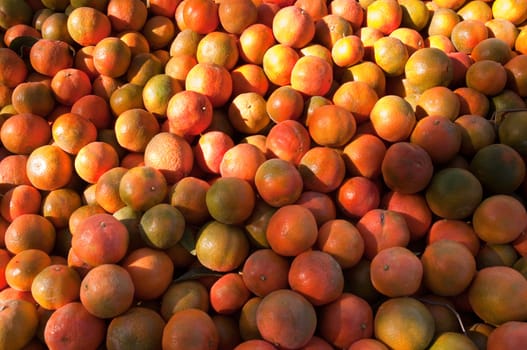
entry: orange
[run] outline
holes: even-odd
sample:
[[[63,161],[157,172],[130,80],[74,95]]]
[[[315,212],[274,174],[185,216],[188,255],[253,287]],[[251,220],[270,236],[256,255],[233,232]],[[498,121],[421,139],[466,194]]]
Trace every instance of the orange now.
[[[356,35],[349,35],[336,40],[331,50],[331,57],[333,61],[337,66],[342,67],[352,66],[353,65],[360,62],[364,57],[364,45],[361,39]]]
[[[269,219],[276,210],[276,208],[270,205],[262,200],[257,200],[253,212],[250,217],[245,223],[244,227],[245,229],[251,244],[252,244],[257,248],[270,248],[266,238],[266,230]]]
[[[119,32],[127,30],[140,30],[146,22],[148,11],[146,5],[140,1],[136,0],[131,1],[113,0],[109,0],[106,11],[107,15],[110,20],[113,30]]]
[[[523,3],[512,0],[499,0],[492,3],[492,13],[494,18],[500,18],[505,19],[516,25],[519,25],[527,19],[527,5]]]
[[[424,284],[433,294],[441,296],[452,296],[457,295],[464,291],[470,284],[476,272],[476,260],[473,254],[464,244],[451,240],[444,239],[433,242],[427,245],[421,257],[421,261],[423,266],[423,280]],[[457,273],[455,275],[451,274],[452,269],[456,269]]]
[[[274,36],[277,42],[297,49],[303,47],[312,40],[315,34],[315,22],[309,13],[298,6],[290,5],[282,8],[275,13],[272,23],[272,28]]]
[[[56,12],[49,15],[42,23],[41,28],[42,38],[47,39],[56,40],[60,40],[68,43],[69,44],[75,44],[71,37],[67,29],[67,21],[68,17],[65,13],[61,12]]]
[[[351,176],[363,176],[369,178],[377,178],[381,173],[381,165],[386,152],[386,146],[382,139],[375,135],[369,134],[357,134],[350,140],[350,142],[344,146],[342,156],[345,162],[346,168]]]
[[[433,222],[429,230],[427,238],[428,244],[430,244],[439,240],[444,239],[457,241],[465,245],[471,252],[475,256],[479,252],[480,246],[479,238],[476,234],[471,224],[461,220],[440,219]]]
[[[286,256],[295,256],[310,249],[316,242],[318,229],[315,218],[309,209],[297,204],[283,205],[275,211],[269,219],[266,230],[266,237],[270,246],[276,253]]]
[[[206,204],[210,214],[217,221],[227,224],[240,224],[249,218],[253,210],[255,203],[255,193],[252,187],[248,181],[235,177],[221,177],[214,182],[207,191],[206,196]]]
[[[424,47],[412,53],[406,62],[404,72],[409,84],[415,87],[421,92],[435,86],[448,86],[453,78],[453,69],[451,60],[445,52],[437,48],[428,47]]]
[[[78,300],[80,292],[81,283],[81,279],[78,273],[73,268],[63,264],[51,264],[41,270],[34,278],[31,287],[31,293],[37,303],[43,308],[50,310],[55,310],[67,304]]]
[[[168,321],[173,314],[184,309],[190,308],[195,309],[199,309],[207,312],[210,305],[208,290],[204,285],[204,284],[197,280],[181,280],[183,281],[172,282],[167,289],[161,298],[161,306],[160,313],[165,321]]]
[[[145,36],[140,32],[132,30],[126,30],[118,33],[117,37],[129,47],[129,51],[131,52],[132,56],[141,53],[150,52],[150,44]]]
[[[74,158],[74,166],[77,173],[84,181],[94,184],[103,173],[112,168],[118,166],[119,162],[119,157],[117,151],[110,143],[102,141],[93,141],[81,147]]]
[[[188,1],[183,1],[178,8],[181,7],[181,14],[183,22],[186,27],[200,34],[206,34],[215,30],[220,23],[218,11],[218,4],[210,0],[192,0]],[[176,8],[176,16],[178,11]]]
[[[285,120],[277,124],[272,125],[267,135],[265,144],[268,158],[275,157],[290,162],[294,165],[297,165],[310,147],[311,143],[310,134],[304,125],[300,121],[294,120]]]
[[[513,54],[512,50],[508,44],[504,40],[496,38],[490,37],[479,42],[472,50],[470,54],[474,61],[478,61],[482,60],[487,59],[493,60],[498,62],[504,64],[512,58]]]
[[[256,319],[257,327],[263,339],[285,348],[300,348],[308,343],[314,334],[316,329],[317,322],[316,313],[313,305],[300,294],[294,291],[287,289],[282,289],[270,293],[262,299],[256,312]],[[283,308],[284,303],[288,305],[287,309]]]
[[[7,13],[2,19],[0,25],[4,30],[14,25],[21,23],[30,24],[32,15],[32,10],[31,6],[27,3],[21,5],[15,1],[10,0],[2,4],[2,11]]]
[[[119,192],[119,184],[122,176],[126,173],[127,169],[123,167],[114,167],[105,172],[100,176],[95,184],[95,200],[98,206],[110,213],[114,213],[119,209],[125,206],[125,204],[120,197]]]
[[[254,135],[259,133],[270,124],[271,120],[267,110],[267,101],[263,96],[257,92],[242,92],[233,98],[227,109],[227,118],[234,130],[249,135]]]
[[[74,68],[64,68],[55,73],[51,80],[51,89],[57,102],[70,107],[75,101],[82,97],[91,93],[92,85],[89,76],[82,70]]]
[[[191,173],[194,161],[192,149],[187,140],[182,137],[169,132],[160,132],[151,138],[150,142],[148,143],[144,152],[144,161],[145,165],[153,167],[159,170],[164,176],[168,184],[173,184]]]
[[[366,15],[366,26],[380,30],[383,34],[387,35],[400,26],[401,22],[402,22],[403,12],[402,8],[397,1],[391,0],[383,0],[379,1],[372,2],[367,8]]]
[[[510,60],[504,65],[507,73],[507,86],[521,96],[527,96],[527,81],[522,77],[521,73],[526,65],[527,63],[527,54],[521,54],[514,57]]]
[[[19,114],[14,114],[2,123],[0,127],[0,140],[5,148],[10,152],[14,154],[20,154],[29,155],[35,150],[48,144],[51,139],[52,134],[50,125],[46,119],[39,115],[31,113],[23,113]],[[28,139],[27,135],[32,135],[32,137]]]
[[[378,208],[374,208],[363,215],[357,222],[356,226],[360,233],[364,241],[364,256],[370,260],[379,252],[384,249],[395,246],[399,246],[406,247],[410,240],[410,233],[403,215],[392,210],[387,210]],[[390,232],[389,236],[385,232]]]
[[[72,237],[71,246],[76,255],[83,261],[92,266],[100,265],[102,264],[119,262],[125,255],[128,249],[129,239],[128,231],[125,225],[111,214],[105,213],[90,215],[79,223],[76,234]]]
[[[160,348],[161,346],[163,329],[166,323],[158,312],[146,307],[139,306],[132,307],[124,313],[112,319],[107,327],[106,338],[106,348],[109,350],[114,350],[122,346],[130,347],[137,346],[144,348]]]
[[[418,256],[406,247],[395,246],[384,249],[377,253],[371,261],[370,269],[371,281],[374,288],[384,295],[390,298],[408,296],[412,295],[420,289],[423,276],[423,266]]]
[[[265,51],[276,43],[272,30],[272,28],[261,23],[255,23],[245,28],[240,34],[239,39],[239,50],[240,56],[245,62],[260,65],[262,64]]]
[[[240,65],[232,69],[230,73],[233,81],[233,90],[232,95],[235,96],[245,92],[255,92],[263,96],[267,94],[269,87],[269,81],[264,72],[262,67],[258,65],[250,63]]]
[[[357,264],[361,258],[364,250],[364,242],[358,230],[354,224],[346,220],[336,218],[325,221],[319,228],[316,246],[322,251],[332,255],[339,264],[342,269],[347,269]]]
[[[393,210],[400,213],[405,217],[410,233],[411,241],[416,241],[426,236],[433,221],[432,213],[428,206],[422,193],[409,194],[405,194],[398,191],[390,191],[385,193],[381,199],[381,205],[388,210]]]
[[[93,59],[93,64],[98,73],[104,75],[116,78],[124,75],[127,71],[132,59],[132,52],[129,46],[124,41],[117,37],[109,37],[104,38],[95,44],[92,55]]]
[[[104,38],[110,36],[112,28],[110,18],[104,13],[102,8],[97,9],[97,8],[86,6],[81,6],[74,9],[69,13],[66,24],[67,26],[67,31],[73,40],[79,45],[84,46],[94,45]]]
[[[416,117],[419,119],[428,116],[446,117],[453,122],[460,114],[461,102],[457,94],[450,89],[444,86],[434,86],[422,92],[417,99],[416,112]]]
[[[51,221],[54,226],[59,230],[68,226],[68,221],[70,216],[73,211],[82,205],[80,194],[71,188],[62,188],[50,191],[43,197],[41,213],[46,218]]]
[[[54,97],[50,86],[42,82],[25,82],[17,85],[13,90],[11,96],[11,103],[18,113],[30,113],[45,117],[54,109],[55,105]]]
[[[504,193],[508,194],[518,189],[524,178],[525,178],[526,168],[525,162],[520,154],[514,148],[502,143],[495,143],[483,147],[474,154],[470,162],[470,170],[477,178],[481,183],[484,189],[494,194],[499,193]]]
[[[387,149],[381,165],[382,176],[386,185],[392,190],[406,194],[410,194],[419,192],[425,189],[431,180],[434,173],[434,168],[432,159],[426,149],[416,143],[404,141],[391,144]]]
[[[470,217],[483,198],[483,189],[481,183],[474,174],[467,170],[462,168],[444,168],[435,173],[425,191],[426,200],[432,212],[436,215],[446,219],[464,219]]]
[[[290,85],[283,86],[279,86],[270,93],[267,99],[266,106],[266,110],[269,115],[269,117],[273,122],[278,123],[287,120],[299,120],[304,110],[304,97],[301,92]]]
[[[454,92],[458,97],[460,101],[460,106],[459,115],[461,116],[465,114],[474,114],[482,117],[486,117],[489,111],[490,107],[490,102],[488,98],[482,93],[474,89],[464,86],[466,87],[460,87],[455,89]]]
[[[472,217],[473,228],[479,238],[488,243],[493,244],[502,244],[512,242],[518,238],[523,230],[527,225],[527,214],[524,207],[520,201],[511,195],[496,194],[486,197],[478,206],[475,210]]]
[[[249,255],[243,264],[241,275],[245,284],[250,291],[257,296],[262,297],[275,290],[288,288],[288,274],[290,263],[286,258],[278,254],[270,248],[263,248],[256,250]]]
[[[238,226],[224,224],[218,221],[211,220],[201,227],[197,235],[196,246],[196,256],[199,262],[204,266],[214,271],[221,272],[229,272],[241,266],[249,254],[249,240],[243,229]]]
[[[258,18],[258,13],[257,4],[248,0],[231,0],[220,3],[218,7],[218,11],[219,21],[224,30],[229,33],[240,35],[248,26],[255,24]]]
[[[93,214],[98,213],[104,213],[105,211],[100,205],[96,204],[83,204],[73,211],[70,216],[68,222],[68,227],[70,235],[75,235],[77,232],[80,223],[87,217]]]
[[[207,33],[199,42],[196,49],[196,58],[198,63],[213,63],[224,67],[228,70],[231,70],[237,64],[239,57],[239,52],[235,35],[220,31],[212,31],[214,32]]]
[[[311,96],[318,95],[323,96],[328,93],[332,85],[333,73],[332,65],[326,60],[316,56],[301,56],[295,63],[291,71],[291,86],[295,89],[306,95]]]
[[[209,314],[202,310],[196,309],[186,309],[173,314],[167,322],[163,330],[162,339],[162,349],[173,350],[181,347],[199,350],[205,350],[211,348],[218,348],[219,340],[218,330],[214,322]]]
[[[230,148],[224,153],[220,163],[219,170],[221,177],[237,177],[248,181],[250,184],[254,184],[254,180],[256,172],[259,166],[267,159],[264,153],[259,148],[252,144],[246,143],[239,143]]]
[[[18,216],[24,214],[38,214],[41,208],[42,195],[36,188],[30,185],[23,184],[17,185],[6,191],[0,201],[0,213],[3,218],[9,222]]]
[[[385,344],[374,338],[362,338],[352,343],[348,349],[349,350],[386,350],[388,349]]]
[[[120,85],[114,90],[110,93],[109,102],[111,110],[115,116],[119,115],[123,112],[129,109],[136,108],[144,108],[144,104],[142,98],[142,88],[140,85],[131,83],[126,83]]]
[[[5,283],[3,288],[8,286],[20,291],[31,291],[31,285],[36,275],[44,268],[51,265],[51,258],[47,253],[39,249],[28,249],[21,251],[13,256],[7,254],[7,262],[4,266],[4,276],[3,276]],[[2,252],[7,252],[6,250],[2,250]]]
[[[292,259],[288,274],[288,280],[290,288],[304,296],[310,303],[316,306],[324,305],[334,301],[342,294],[344,286],[344,277],[341,266],[333,256],[328,253],[318,250],[309,250],[298,254]]]
[[[380,190],[377,184],[371,179],[366,177],[360,176],[354,176],[344,179],[340,186],[337,188],[335,201],[336,205],[345,216],[352,218],[359,218],[372,209],[377,208],[380,203]]]
[[[368,303],[363,299],[351,293],[345,292],[334,301],[321,307],[318,315],[320,337],[335,347],[346,348],[362,339],[370,339],[373,335],[373,311]],[[348,311],[355,310],[352,312]]]
[[[499,348],[504,346],[513,348],[524,342],[527,338],[526,331],[525,322],[517,321],[509,321],[502,324],[494,329],[489,334],[487,338],[487,345],[489,349]]]
[[[225,132],[217,130],[211,130],[200,135],[194,147],[193,147],[195,163],[198,169],[209,174],[219,174],[221,161],[226,151],[234,146],[234,140]]]
[[[467,70],[465,79],[467,87],[472,88],[481,93],[488,96],[493,96],[499,94],[506,87],[507,81],[507,72],[503,65],[495,61],[487,59],[484,59],[473,63]],[[492,84],[488,83],[492,80]]]
[[[160,58],[151,52],[141,52],[143,53],[138,53],[132,56],[132,59],[126,73],[126,81],[130,83],[139,85],[139,86],[143,87],[150,78],[154,76],[163,72],[163,63]]]
[[[299,162],[299,170],[302,177],[305,189],[325,193],[331,192],[336,189],[343,181],[345,174],[345,164],[339,153],[334,149],[327,147],[319,147],[315,146],[306,152]]]
[[[381,303],[374,317],[374,331],[376,338],[388,346],[394,348],[423,349],[427,348],[431,343],[434,335],[435,327],[433,316],[424,304],[418,300],[412,297],[400,297],[388,299]]]
[[[97,140],[97,128],[93,122],[83,116],[70,112],[59,115],[51,125],[52,138],[55,144],[68,153],[68,154],[75,155],[79,152],[81,148],[88,144]]]
[[[94,267],[88,271],[82,280],[80,287],[80,301],[91,315],[104,319],[111,319],[126,312],[132,306],[134,293],[134,285],[130,275],[124,267],[116,264],[103,264]]]
[[[357,126],[357,123],[352,113],[343,107],[332,104],[321,106],[314,110],[307,122],[307,127],[312,140],[320,146],[335,147],[341,147],[347,144],[355,134]]]
[[[194,66],[197,62],[196,58],[190,54],[182,53],[170,57],[170,58],[165,65],[164,73],[174,79],[179,83],[180,87],[184,86],[184,83],[189,70]]]
[[[32,151],[27,159],[26,168],[27,175],[32,185],[41,190],[53,190],[67,185],[72,177],[73,171],[73,162],[68,154],[56,145],[43,145]]]
[[[152,113],[146,110],[138,108],[132,108],[121,113],[115,120],[114,128],[117,141],[121,147],[133,152],[144,152],[145,149],[152,137],[160,131],[160,127],[157,119]]]
[[[169,192],[170,204],[179,210],[183,214],[185,221],[191,224],[201,224],[211,217],[206,207],[206,193],[211,184],[202,179],[191,176],[187,176],[171,186]]]
[[[434,164],[442,164],[446,163],[454,157],[459,151],[461,147],[462,137],[461,131],[456,123],[449,118],[437,115],[428,115],[418,120],[410,136],[410,142],[420,146],[429,154],[431,159]]]
[[[210,124],[212,120],[213,108],[211,101],[207,96],[199,92],[188,90],[184,90],[175,93],[168,101],[166,112],[169,128],[171,132],[181,136],[193,135],[197,135],[203,132]]]
[[[161,203],[165,198],[168,191],[168,185],[166,180],[161,171],[151,166],[143,165],[141,166],[136,166],[127,170],[123,175],[119,183],[119,194],[123,202],[135,210],[144,211],[157,204]]]
[[[409,137],[415,125],[416,121],[415,113],[410,103],[401,97],[396,95],[385,95],[378,99],[372,109],[370,115],[370,119],[373,127],[378,136],[382,138],[383,140],[391,142],[402,141]]]
[[[491,325],[498,326],[509,321],[516,321],[525,319],[526,309],[524,304],[518,302],[525,293],[526,281],[523,275],[512,267],[502,266],[493,266],[480,269],[475,276],[468,290],[468,300],[473,311],[477,316],[485,322]],[[516,295],[516,298],[504,297],[512,294]],[[495,301],[501,299],[499,303]]]
[[[160,298],[173,280],[174,265],[168,254],[163,251],[147,247],[143,247],[131,251],[120,263],[129,273],[134,285],[134,298],[144,301]]]
[[[395,37],[391,35],[380,38],[373,43],[373,51],[374,61],[385,73],[389,77],[393,77],[400,76],[404,73],[405,65],[409,57],[409,52],[405,44],[400,39]]]
[[[227,68],[213,63],[197,63],[188,72],[185,83],[185,89],[201,93],[208,97],[214,108],[225,105],[231,96],[232,90],[232,78]]]
[[[221,315],[231,315],[240,310],[251,296],[251,293],[245,284],[243,278],[239,273],[233,272],[229,272],[220,277],[211,285],[209,294],[210,296],[210,306],[215,312]]]
[[[0,301],[1,311],[0,315],[1,335],[1,341],[0,346],[6,348],[23,348],[36,336],[39,323],[39,319],[36,306],[30,302],[25,300],[9,299],[10,300]]]
[[[165,48],[169,46],[175,36],[176,30],[176,25],[171,19],[164,16],[157,15],[153,15],[148,17],[141,30],[141,32],[147,41],[152,51]]]
[[[279,158],[272,158],[263,162],[258,168],[255,174],[254,182],[258,194],[265,202],[274,207],[280,207],[285,205],[292,204],[299,198],[303,189],[303,184],[302,177],[297,167],[290,162]]]
[[[338,1],[333,1],[328,4],[328,12],[330,12],[341,16],[345,19],[350,22],[352,26],[352,30],[356,33],[362,25],[365,15],[365,11],[361,5],[358,1],[350,0],[336,0]]]
[[[314,21],[316,21],[328,13],[328,9],[327,4],[323,1],[312,1],[314,2],[303,0],[297,0],[294,4],[295,6],[299,6],[310,14]]]
[[[315,22],[315,35],[313,41],[320,44],[325,47],[331,51],[338,40],[345,37],[353,34],[353,29],[350,22],[340,15],[330,13],[325,15]]]
[[[73,53],[69,45],[65,41],[46,39],[41,39],[34,44],[30,49],[29,56],[31,67],[37,72],[50,77],[53,77],[59,70],[72,67],[74,61],[73,58]],[[16,64],[16,62],[12,62],[11,64]],[[5,85],[10,86],[9,83]]]
[[[49,348],[58,347],[68,347],[88,346],[97,347],[103,344],[107,327],[104,321],[89,313],[83,305],[76,300],[57,309],[50,316],[43,327],[43,337],[46,344]],[[90,331],[90,337],[84,337],[81,329]]]
[[[337,214],[336,212],[337,210],[336,206],[330,194],[313,191],[303,191],[299,198],[295,203],[303,206],[307,208],[314,214],[318,227],[324,223],[329,220],[335,219]]]
[[[3,67],[0,70],[0,82],[10,88],[15,88],[19,84],[23,82],[28,74],[28,70],[23,61],[15,52],[7,48],[1,48],[0,52],[2,53],[2,60],[0,60],[0,67]]]
[[[431,344],[429,349],[433,350],[436,349],[449,348],[452,346],[463,346],[469,349],[478,349],[474,341],[467,335],[460,333],[452,331],[447,331],[440,334]]]
[[[522,156],[526,154],[525,148],[523,147],[520,136],[524,128],[524,123],[525,119],[523,110],[516,112],[510,112],[505,115],[498,123],[498,135],[500,142],[506,144],[510,146],[520,153]]]
[[[262,67],[270,82],[279,86],[289,85],[291,81],[291,72],[296,62],[300,57],[299,53],[293,48],[284,44],[276,43],[267,49],[264,53],[262,59]]]
[[[198,43],[204,35],[200,34],[193,30],[189,29],[184,29],[179,32],[175,37],[172,42],[169,49],[169,53],[173,56],[178,56],[182,54],[190,55],[195,58]],[[179,6],[177,7],[181,8],[184,6]]]

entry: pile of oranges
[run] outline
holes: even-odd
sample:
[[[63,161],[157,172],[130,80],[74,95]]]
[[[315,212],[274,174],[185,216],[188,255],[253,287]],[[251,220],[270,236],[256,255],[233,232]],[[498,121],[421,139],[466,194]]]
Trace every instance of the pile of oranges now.
[[[522,349],[527,342],[527,0],[0,0],[0,350],[71,349],[191,349],[195,350],[332,349],[359,350]]]

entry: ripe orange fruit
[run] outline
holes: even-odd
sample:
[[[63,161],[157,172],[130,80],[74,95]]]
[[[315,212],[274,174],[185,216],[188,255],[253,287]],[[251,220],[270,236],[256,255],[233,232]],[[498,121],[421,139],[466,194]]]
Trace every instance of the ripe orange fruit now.
[[[11,103],[18,113],[26,113],[35,114],[44,117],[51,113],[55,106],[55,100],[50,86],[42,82],[24,82],[16,86],[11,93]]]
[[[218,10],[218,4],[210,0],[189,0],[191,1],[186,1],[181,4],[181,14],[183,22],[186,27],[200,34],[206,34],[215,30],[218,26],[220,24]],[[178,11],[176,8],[176,16]]]
[[[132,59],[132,52],[129,46],[124,41],[117,37],[111,37],[109,36],[102,39],[95,44],[92,55],[93,59],[93,64],[98,73],[104,75],[116,78],[124,75],[127,71]]]
[[[88,6],[79,6],[81,7],[74,8],[68,15],[66,24],[68,33],[74,42],[82,46],[96,45],[101,40],[111,35],[112,25],[110,19],[103,10]]]
[[[76,68],[64,68],[54,74],[51,80],[51,89],[57,102],[67,106],[71,106],[76,101],[80,98],[91,93],[92,89],[91,81],[86,72]]]
[[[273,122],[278,123],[287,120],[299,120],[304,110],[304,97],[301,92],[289,85],[287,85],[278,87],[270,93],[266,103],[266,111]]]
[[[425,305],[417,299],[410,297],[400,297],[398,298],[391,298],[381,303],[374,317],[374,334],[376,334],[376,338],[388,346],[393,348],[426,349],[431,342],[434,336],[435,328],[434,318]]]
[[[185,89],[201,93],[208,97],[214,108],[225,105],[231,96],[232,90],[232,78],[227,68],[213,63],[204,63],[198,63],[189,70],[185,82]]]
[[[81,260],[92,266],[95,266],[108,263],[115,263],[120,261],[124,257],[128,250],[129,240],[128,230],[124,224],[112,215],[107,213],[95,214],[85,218],[79,225],[76,233],[72,238],[71,244],[74,251]]]
[[[211,185],[206,194],[206,205],[211,216],[216,220],[225,224],[237,225],[242,223],[249,218],[253,210],[256,200],[255,193],[250,183],[246,180],[234,177],[220,177]]]
[[[199,42],[196,49],[196,58],[198,63],[211,63],[216,64],[225,68],[229,71],[234,68],[238,61],[239,57],[239,51],[235,35],[222,31],[212,31],[214,32],[207,33]]]
[[[503,65],[498,62],[492,60],[484,59],[473,63],[467,70],[465,78],[467,87],[472,88],[488,96],[493,96],[498,94],[503,91],[507,83],[507,72]],[[488,83],[492,80],[492,84]]]
[[[190,308],[193,309],[199,309],[208,312],[210,304],[208,290],[203,283],[197,280],[185,280],[171,283],[161,298],[161,306],[160,313],[165,321],[168,321],[173,314],[184,309]]]
[[[36,302],[42,307],[49,310],[55,310],[67,304],[78,300],[80,292],[81,283],[81,279],[76,270],[69,266],[62,264],[51,264],[41,270],[34,278],[31,287],[31,293]]]
[[[345,174],[345,164],[340,154],[333,148],[319,146],[315,146],[306,152],[301,159],[298,168],[302,177],[303,182],[305,189],[325,193],[331,192],[337,189],[343,181]]]
[[[144,211],[163,201],[168,193],[168,183],[160,170],[150,166],[145,165],[138,166],[128,169],[126,173],[122,176],[119,185],[119,194],[123,202],[134,210]]]
[[[400,96],[391,94],[380,97],[375,103],[370,113],[370,119],[376,134],[384,140],[390,142],[403,141],[409,137],[416,123],[416,118],[414,110],[410,103]]]
[[[380,202],[380,190],[377,184],[371,179],[366,177],[360,176],[353,176],[345,179],[338,188],[337,191],[335,201],[337,206],[342,212],[342,213],[351,218],[359,218],[369,211],[379,206]]]
[[[502,346],[515,347],[524,342],[527,338],[526,328],[524,322],[516,321],[509,321],[502,324],[491,331],[488,336],[487,339],[488,348],[492,349],[502,347]]]
[[[509,321],[515,321],[525,319],[526,310],[525,305],[519,302],[525,293],[526,281],[523,275],[512,267],[502,266],[494,266],[480,269],[476,274],[468,290],[468,300],[474,313],[485,322],[495,326],[498,326]],[[505,297],[508,295],[516,295],[516,298]],[[500,299],[499,303],[495,302]]]
[[[367,7],[366,16],[366,25],[369,27],[380,30],[383,34],[388,35],[394,30],[400,26],[403,15],[403,11],[401,6],[397,1],[391,0],[383,0],[381,1],[376,1],[372,3]]]
[[[351,293],[345,292],[334,301],[320,307],[318,318],[318,326],[320,337],[336,347],[345,348],[363,339],[370,339],[373,335],[373,311],[368,303],[363,299]]]
[[[266,238],[269,245],[276,253],[286,256],[295,256],[311,248],[316,243],[318,231],[317,225],[314,216],[309,209],[297,204],[289,204],[279,208],[270,216],[266,229]]]
[[[374,288],[384,295],[393,298],[413,295],[420,289],[423,276],[423,266],[419,258],[412,251],[405,247],[395,246],[381,250],[375,255],[371,261],[370,269],[371,281]]]
[[[39,214],[22,214],[9,223],[5,229],[3,240],[6,248],[10,253],[15,254],[27,249],[39,249],[49,254],[52,252],[56,239],[56,230],[50,220]]]
[[[38,313],[36,305],[26,300],[11,299],[0,301],[0,311],[1,338],[0,347],[9,348],[18,348],[20,349],[26,346],[37,333],[39,321]]]
[[[341,266],[333,256],[323,251],[317,250],[307,250],[295,256],[291,262],[288,273],[288,280],[290,288],[304,296],[310,303],[317,306],[326,304],[335,300],[342,294],[344,286],[344,277]]]
[[[169,132],[160,132],[151,138],[144,151],[144,162],[146,166],[150,166],[159,170],[164,176],[168,184],[173,184],[190,174],[193,167],[194,161],[192,149],[189,143],[185,138]]]
[[[97,128],[93,122],[81,115],[69,112],[59,115],[53,122],[51,126],[51,132],[54,143],[69,154],[76,155],[80,150],[80,149],[88,144],[97,140]]]
[[[297,49],[302,47],[309,43],[313,38],[315,34],[315,22],[309,13],[298,6],[290,5],[282,8],[275,13],[272,23],[272,28],[274,36],[277,42]]]
[[[389,77],[396,77],[400,76],[404,73],[405,65],[410,54],[407,47],[400,39],[395,37],[391,35],[380,38],[373,43],[373,55],[374,61],[385,73]]]
[[[10,222],[15,218],[23,214],[38,214],[41,208],[42,195],[34,186],[23,184],[21,185],[17,185],[6,191],[0,201],[0,213],[3,218],[9,222]]]
[[[80,285],[80,301],[89,313],[99,318],[106,319],[111,319],[122,314],[128,310],[132,305],[134,293],[134,285],[130,275],[124,267],[116,264],[103,264],[91,268],[84,277]]]
[[[297,167],[290,162],[279,158],[272,158],[263,162],[258,168],[255,174],[254,182],[258,194],[265,202],[274,207],[281,207],[285,205],[292,204],[300,197],[303,189],[303,182],[302,177]]]
[[[214,322],[209,314],[202,310],[196,309],[185,309],[173,314],[167,322],[163,330],[162,339],[162,349],[175,350],[181,347],[199,350],[213,349],[218,348],[219,340],[218,330]]]
[[[134,285],[134,297],[139,300],[152,300],[161,297],[172,281],[173,279],[174,266],[168,254],[163,251],[147,247],[136,249],[128,253],[124,259],[120,263],[129,273]]]
[[[211,285],[209,294],[210,296],[210,306],[215,312],[221,315],[231,315],[240,310],[251,296],[251,292],[244,283],[242,276],[236,272],[229,272],[220,277]]]
[[[406,247],[410,240],[410,233],[406,222],[404,218],[400,213],[390,210],[376,208],[369,211],[358,220],[356,226],[360,233],[364,241],[364,256],[371,260],[379,252],[384,249],[395,246],[399,246]],[[390,232],[389,236],[385,232]]]
[[[58,347],[75,347],[84,346],[97,347],[103,344],[106,333],[107,326],[103,320],[89,313],[83,305],[78,301],[74,301],[59,308],[53,312],[47,320],[43,328],[43,337],[46,344],[49,348]],[[91,337],[85,338],[82,330],[89,330]]]
[[[452,296],[457,295],[464,291],[470,284],[476,272],[476,259],[469,249],[463,244],[459,242],[446,239],[442,239],[434,242],[427,245],[421,257],[423,269],[423,280],[424,284],[433,294],[441,296]],[[451,272],[453,268],[458,272],[454,276]]]
[[[202,179],[192,176],[187,176],[171,186],[169,192],[170,204],[180,211],[188,224],[202,224],[211,217],[206,206],[206,193],[211,184]]]
[[[0,140],[5,148],[10,152],[14,154],[20,154],[29,155],[36,149],[48,144],[52,136],[51,128],[47,120],[43,117],[39,115],[31,113],[21,113],[13,115],[3,122],[0,128]],[[27,135],[33,135],[29,140]]]
[[[370,134],[359,134],[357,133],[344,148],[343,151],[342,156],[345,162],[347,170],[351,176],[362,176],[370,178],[375,178],[381,174],[381,165],[385,155],[386,149],[386,145],[378,136]]]
[[[329,92],[332,86],[333,78],[333,67],[328,61],[320,57],[307,55],[309,56],[301,56],[295,63],[291,71],[290,83],[293,88],[308,96],[318,95],[323,96]]]
[[[416,143],[404,141],[393,143],[387,148],[381,164],[381,170],[383,179],[385,183],[391,190],[407,194],[417,193],[425,189],[430,182],[434,174],[434,168],[432,159],[425,149]]]
[[[166,112],[166,117],[168,121],[168,125],[170,132],[174,133],[181,136],[196,135],[200,134],[209,126],[212,121],[213,111],[213,107],[210,99],[202,93],[190,90],[184,90],[175,93],[168,101]]]
[[[311,303],[300,294],[289,289],[282,289],[270,293],[261,300],[256,312],[256,319],[257,327],[263,339],[285,348],[299,348],[307,344],[314,334],[316,329],[317,321],[315,309]],[[283,307],[284,303],[289,306],[285,309]]]
[[[266,109],[267,105],[265,98],[260,94],[256,92],[245,92],[235,96],[229,105],[227,111],[227,116],[231,126],[237,131],[243,134],[252,135],[259,133],[266,127],[268,126],[271,120],[269,115]]]
[[[242,269],[242,275],[243,281],[249,290],[256,295],[262,297],[275,290],[288,288],[288,274],[290,263],[286,258],[278,254],[270,248],[263,248],[256,250],[249,255],[243,264]]]
[[[3,263],[4,275],[4,287],[8,286],[17,290],[24,291],[31,291],[31,285],[35,276],[44,268],[51,265],[51,258],[47,253],[39,249],[26,249],[12,256],[7,253],[7,261],[5,265]],[[2,252],[7,252],[7,250],[2,250]]]
[[[357,127],[357,123],[353,114],[343,107],[333,104],[321,106],[314,110],[307,122],[307,127],[312,140],[321,146],[336,147],[341,147],[347,144],[355,134]]]
[[[500,194],[496,194],[487,197],[477,206],[472,216],[472,224],[475,232],[479,238],[488,243],[493,244],[503,244],[512,242],[518,238],[527,225],[527,213],[522,203],[516,198],[510,195]]]

